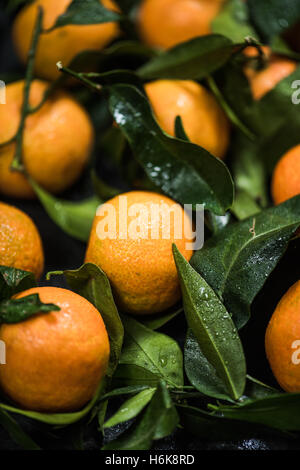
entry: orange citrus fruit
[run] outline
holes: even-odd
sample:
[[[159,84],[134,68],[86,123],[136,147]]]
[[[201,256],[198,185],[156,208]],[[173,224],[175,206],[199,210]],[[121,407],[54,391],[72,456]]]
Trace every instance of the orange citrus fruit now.
[[[225,114],[215,98],[208,90],[201,85],[193,81],[185,80],[159,80],[145,84],[145,89],[158,122],[164,131],[174,137],[175,129],[175,118],[180,115],[187,135],[192,142],[203,147],[216,156],[220,158],[224,157],[228,147],[230,131],[229,122]]]
[[[44,32],[40,37],[35,63],[35,71],[38,76],[44,78],[51,80],[57,78],[59,73],[55,64],[60,61],[67,66],[77,54],[86,50],[101,50],[118,35],[119,29],[116,23],[108,23],[85,25],[70,25],[57,28],[50,32]],[[16,50],[21,60],[26,63],[31,41],[37,14],[37,7],[42,6],[44,13],[43,25],[44,29],[48,29],[52,27],[59,16],[65,12],[72,0],[37,0],[32,3],[24,7],[16,17],[13,27],[13,38]],[[113,10],[117,9],[116,4],[111,0],[98,0],[107,8]]]
[[[297,63],[290,59],[273,54],[269,58],[266,67],[260,70],[257,70],[249,65],[245,67],[245,72],[250,84],[251,89],[254,100],[259,100],[276,86],[282,80],[287,77],[295,71],[297,67]]]
[[[43,314],[38,314],[20,323],[14,324],[3,324],[0,328],[0,339],[6,344],[6,365],[0,366],[0,385],[7,396],[26,409],[47,412],[61,412],[78,410],[92,398],[101,380],[105,375],[109,358],[109,341],[105,326],[101,316],[97,309],[86,299],[68,290],[55,287],[40,287],[27,290],[14,297],[18,299],[31,294],[39,294],[42,303],[55,303],[61,310]]]
[[[271,319],[266,332],[265,345],[267,357],[274,375],[282,388],[288,392],[300,392],[300,295],[300,281],[298,281],[287,291],[278,304]]]
[[[280,159],[275,168],[273,173],[271,186],[272,196],[275,204],[279,204],[299,194],[300,194],[300,144],[291,149]]]
[[[5,266],[12,267],[23,270],[33,272],[37,279],[40,277],[44,268],[44,257],[41,239],[37,229],[30,217],[20,210],[12,206],[0,202],[0,265]]]
[[[52,193],[59,193],[73,184],[78,178],[87,162],[93,143],[93,127],[85,110],[66,91],[55,91],[47,100],[40,110],[27,117],[23,137],[23,162],[29,176],[44,188]],[[0,192],[12,197],[30,198],[35,196],[33,190],[25,177],[21,174],[10,169],[15,150],[15,143],[0,148]],[[6,104],[0,107],[0,142],[5,142],[14,136],[19,126],[23,97],[24,81],[19,81],[6,86]],[[40,103],[48,86],[46,82],[36,80],[31,84],[30,97],[30,105],[34,107]]]
[[[169,48],[198,36],[206,35],[211,33],[211,24],[213,20],[218,14],[225,0],[143,0],[137,19],[138,27],[141,37],[145,43],[151,46],[165,49]]]
[[[161,312],[175,304],[180,299],[180,288],[176,269],[172,254],[172,243],[174,242],[185,258],[189,261],[193,252],[190,246],[193,238],[191,221],[180,205],[169,198],[156,193],[141,191],[133,191],[113,198],[99,208],[94,221],[86,255],[86,261],[96,264],[102,268],[110,280],[119,306],[125,311],[139,315]],[[107,222],[108,234],[104,233]],[[172,209],[176,213],[176,217],[171,214]]]

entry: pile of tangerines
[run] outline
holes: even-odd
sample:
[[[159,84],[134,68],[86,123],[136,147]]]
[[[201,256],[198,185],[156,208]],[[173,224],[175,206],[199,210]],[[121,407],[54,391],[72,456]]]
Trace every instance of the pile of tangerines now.
[[[25,409],[48,412],[77,411],[92,398],[107,369],[110,351],[109,339],[103,320],[97,309],[85,299],[69,290],[52,287],[38,287],[18,294],[16,298],[21,298],[33,293],[38,293],[42,302],[57,304],[61,309],[45,315],[36,315],[25,321],[12,325],[6,324],[0,325],[0,339],[5,342],[7,349],[7,366],[0,366],[0,386],[5,395]],[[22,144],[24,173],[11,171],[16,142],[11,142],[0,148],[0,193],[6,197],[31,199],[36,196],[30,182],[31,178],[51,194],[59,194],[75,183],[88,163],[95,137],[95,132],[88,113],[72,96],[72,83],[68,89],[57,89],[49,97],[40,109],[27,117]],[[153,315],[172,307],[180,298],[180,288],[172,253],[174,239],[136,240],[125,240],[120,236],[113,240],[100,240],[97,236],[97,225],[101,217],[96,214],[84,261],[93,263],[101,267],[110,280],[116,302],[123,312],[136,315]],[[228,117],[213,94],[197,81],[164,79],[148,82],[144,88],[158,123],[167,134],[174,136],[174,121],[179,115],[189,140],[206,149],[217,158],[224,159],[230,144],[231,128]],[[197,36],[210,34],[212,21],[219,13],[226,0],[143,0],[136,15],[137,30],[143,43],[154,48],[167,49]],[[66,65],[81,51],[102,49],[122,34],[116,22],[95,25],[73,25],[59,28],[42,35],[37,51],[35,63],[35,79],[31,84],[29,104],[32,108],[39,104],[50,82],[58,77],[56,62],[61,61]],[[275,377],[285,391],[300,392],[300,370],[290,362],[290,345],[295,335],[300,338],[300,288],[297,282],[285,295],[276,308],[266,333],[266,353]],[[0,202],[0,264],[31,272],[39,279],[44,271],[43,247],[38,230],[28,215],[11,205]],[[42,6],[44,11],[44,29],[50,29],[72,0],[37,0],[21,9],[15,19],[12,32],[15,48],[21,61],[26,63],[38,6]],[[245,75],[249,80],[254,100],[259,100],[281,81],[295,70],[297,65],[295,61],[273,53],[269,47],[264,47],[266,65],[260,70],[245,65]],[[300,193],[300,145],[283,154],[274,170],[270,189],[275,206]],[[6,85],[6,105],[0,105],[0,143],[10,141],[19,127],[24,93],[24,80]],[[129,207],[136,203],[148,205],[163,202],[168,206],[175,204],[170,198],[154,192],[136,190],[126,193]],[[186,259],[190,260],[193,251],[186,249],[187,234],[175,243]],[[113,10],[119,10],[112,0],[102,0],[103,5]],[[120,195],[106,201],[118,210]],[[244,53],[249,57],[258,51],[247,48]],[[59,361],[52,361],[51,357],[59,357]]]

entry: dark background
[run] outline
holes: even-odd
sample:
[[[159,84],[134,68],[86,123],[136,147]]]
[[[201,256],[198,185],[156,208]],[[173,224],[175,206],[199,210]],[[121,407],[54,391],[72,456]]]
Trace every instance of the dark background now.
[[[242,330],[241,334],[246,354],[249,374],[273,386],[277,386],[271,373],[265,357],[264,346],[264,335],[267,324],[277,303],[281,297],[292,284],[300,279],[300,256],[299,243],[293,241],[279,264],[267,281],[263,289],[254,302],[252,309],[252,319],[246,327]],[[292,438],[265,431],[253,432],[250,428],[245,430],[235,439],[211,441],[208,435],[206,440],[195,437],[183,430],[179,430],[171,437],[157,442],[153,448],[157,450],[178,450],[182,451],[203,450],[269,450],[300,449],[300,438]],[[1,196],[1,200],[17,206],[31,216],[38,228],[42,237],[45,253],[45,272],[63,269],[75,269],[83,263],[86,245],[68,236],[52,222],[38,201],[31,201],[9,200]],[[55,433],[48,427],[39,425],[29,420],[17,417],[17,419],[43,449],[70,449],[75,448],[80,436],[80,429],[77,424]],[[24,72],[15,55],[11,41],[10,32],[11,19],[4,13],[3,2],[0,1],[0,79],[7,81],[20,78]],[[91,186],[87,175],[83,175],[81,179],[64,197],[76,200],[91,195]],[[101,437],[94,422],[88,428],[83,437],[85,450],[99,449],[101,444]],[[182,334],[185,330],[184,319],[178,318],[168,324],[165,331],[182,343],[184,339]],[[4,430],[0,427],[0,450],[19,448]],[[58,278],[49,283],[65,287]],[[102,173],[109,172],[103,162]],[[41,281],[42,285],[49,284],[44,277]],[[111,179],[111,173],[107,176]]]

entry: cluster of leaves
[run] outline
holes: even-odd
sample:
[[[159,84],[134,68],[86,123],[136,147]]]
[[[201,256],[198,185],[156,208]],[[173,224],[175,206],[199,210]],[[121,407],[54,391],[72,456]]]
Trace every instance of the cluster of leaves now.
[[[139,174],[143,187],[161,191],[181,203],[204,204],[209,237],[202,250],[195,253],[189,264],[174,246],[173,251],[183,294],[183,307],[187,327],[186,340],[183,352],[175,340],[157,330],[182,312],[182,307],[149,320],[138,321],[118,313],[106,275],[96,266],[88,264],[75,271],[56,273],[64,276],[70,288],[87,298],[98,308],[104,319],[111,340],[111,358],[108,373],[93,400],[80,412],[52,415],[20,410],[6,403],[0,403],[0,421],[17,441],[28,448],[37,447],[7,412],[20,414],[45,423],[62,426],[79,421],[84,423],[87,415],[98,419],[99,428],[104,435],[104,449],[149,449],[154,441],[170,435],[180,423],[190,432],[202,437],[227,436],[250,424],[283,431],[300,431],[299,405],[300,394],[288,394],[272,388],[247,375],[246,360],[239,332],[249,320],[253,301],[286,250],[290,239],[300,224],[300,195],[276,207],[270,207],[267,182],[276,162],[287,149],[300,142],[298,131],[300,124],[296,106],[291,106],[291,83],[300,76],[299,68],[258,102],[253,100],[243,69],[246,60],[241,51],[249,44],[254,44],[259,53],[259,43],[268,41],[276,52],[298,59],[281,38],[282,25],[291,26],[300,15],[296,0],[285,0],[289,8],[283,9],[280,0],[247,0],[229,0],[213,25],[213,34],[191,40],[162,53],[149,49],[135,40],[122,40],[100,52],[86,52],[60,68],[66,73],[48,89],[43,102],[70,74],[104,99],[105,105],[118,126],[108,130],[98,146],[121,168],[129,187]],[[199,80],[212,90],[232,123],[232,144],[227,158],[231,169],[204,149],[188,141],[180,117],[174,122],[176,138],[169,137],[158,126],[143,90],[144,81],[158,78]],[[86,242],[97,205],[121,191],[101,180],[93,169],[94,197],[79,203],[56,199],[32,182],[34,189],[51,218],[71,236]],[[54,28],[69,24],[88,24],[119,20],[124,29],[131,20],[138,1],[118,0],[122,14],[113,13],[91,0],[89,9],[80,1],[73,0],[66,12],[58,18]],[[34,284],[29,274],[3,268],[0,279],[3,319],[22,308],[6,301],[15,293]],[[107,438],[107,429],[117,427],[126,422],[126,430],[113,440]],[[119,70],[110,65],[120,58],[136,65],[129,70]],[[98,64],[101,73],[81,73],[82,63]],[[33,61],[28,64],[27,83],[29,88],[33,75]],[[28,315],[33,304],[39,307],[38,299],[27,299]],[[37,25],[33,53],[41,31],[41,21]],[[123,402],[114,414],[108,404],[118,403]],[[24,119],[30,111],[25,99],[23,110]],[[22,125],[16,137],[21,143]]]

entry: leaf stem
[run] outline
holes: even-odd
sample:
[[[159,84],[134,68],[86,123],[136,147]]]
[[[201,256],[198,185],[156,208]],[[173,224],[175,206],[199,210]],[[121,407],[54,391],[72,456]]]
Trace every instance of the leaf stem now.
[[[95,83],[87,78],[86,79],[86,74],[82,73],[78,73],[71,69],[63,66],[62,62],[57,62],[56,66],[60,72],[64,73],[80,81],[93,91],[95,91],[99,93],[101,93],[102,87],[102,85],[98,84]]]
[[[23,102],[21,114],[21,118],[17,133],[15,137],[16,145],[16,149],[13,161],[11,166],[11,170],[15,171],[24,172],[24,168],[22,160],[22,152],[23,134],[25,126],[26,119],[28,114],[29,102],[30,89],[33,76],[35,56],[39,38],[42,28],[43,11],[41,7],[39,7],[30,49],[28,55],[28,62],[25,79],[25,83],[23,95]]]

